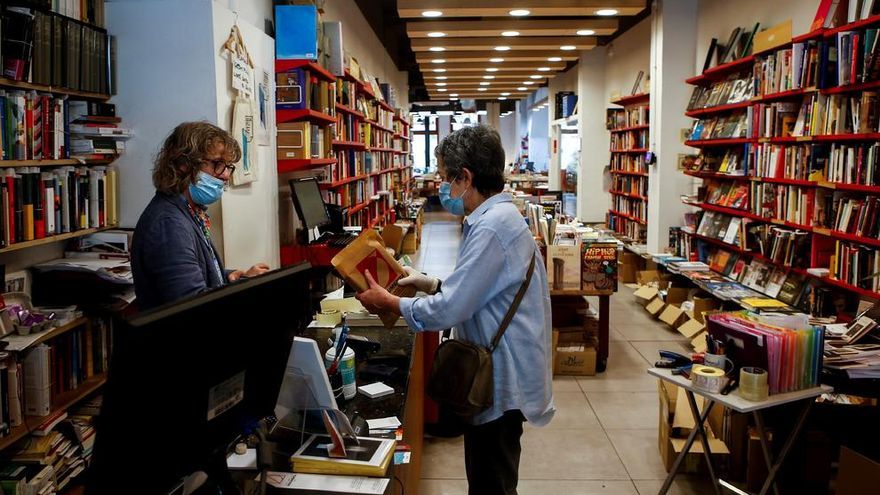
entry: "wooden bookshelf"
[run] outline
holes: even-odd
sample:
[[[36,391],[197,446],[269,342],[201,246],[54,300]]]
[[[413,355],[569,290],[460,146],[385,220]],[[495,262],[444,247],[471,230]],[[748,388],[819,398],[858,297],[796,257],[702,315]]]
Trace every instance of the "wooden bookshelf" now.
[[[610,173],[616,175],[628,175],[635,176],[648,177],[649,174],[646,172],[635,171],[621,170],[611,170]]]
[[[608,192],[613,198],[606,217],[608,228],[637,242],[641,242],[646,238],[648,190],[648,175],[647,164],[641,154],[647,153],[650,140],[650,93],[641,93],[612,99],[609,103],[623,107],[610,110],[609,151],[611,158],[609,169],[611,184]],[[636,213],[636,214],[625,213],[623,210]]]
[[[2,339],[10,343],[4,351],[12,351],[19,352],[40,344],[75,329],[87,324],[89,319],[83,317],[79,317],[64,325],[41,332],[33,333],[24,336],[14,333],[6,336]]]
[[[361,142],[353,141],[336,141],[332,141],[332,146],[335,148],[349,148],[358,149],[362,150],[366,148],[365,144]]]
[[[334,116],[313,110],[309,109],[290,109],[280,108],[276,110],[276,117],[277,123],[285,123],[305,120],[320,124],[333,124],[337,122]]]
[[[278,173],[285,173],[313,169],[337,163],[335,158],[325,158],[323,159],[283,159],[277,161],[277,167]]]
[[[0,87],[7,88],[12,88],[30,91],[34,91],[54,94],[71,96],[82,99],[101,101],[107,101],[112,97],[109,94],[95,93],[76,90],[66,88],[47,85],[37,84],[0,77]]]
[[[30,241],[26,241],[13,244],[4,248],[0,249],[0,254],[59,242],[93,234],[94,233],[118,228],[116,225],[97,228],[84,229],[76,231],[47,237]]]
[[[66,410],[78,402],[95,392],[106,383],[106,373],[102,373],[89,378],[75,389],[58,395],[53,401],[53,407],[50,416],[58,412]],[[12,428],[7,436],[0,438],[0,450],[4,450],[14,444],[28,435],[48,417],[34,416],[26,416],[24,424],[16,427]]]

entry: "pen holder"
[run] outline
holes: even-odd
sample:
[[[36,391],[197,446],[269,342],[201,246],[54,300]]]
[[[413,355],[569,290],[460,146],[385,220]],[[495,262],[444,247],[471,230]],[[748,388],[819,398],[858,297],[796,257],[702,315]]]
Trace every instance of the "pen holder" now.
[[[337,401],[337,405],[341,404],[345,400],[344,395],[344,391],[342,374],[338,370],[333,373],[328,372],[328,376],[331,389],[335,399]]]
[[[352,399],[357,393],[356,387],[355,372],[356,365],[355,360],[355,352],[350,348],[345,348],[343,355],[339,360],[337,370],[342,378],[344,395],[346,399]],[[325,366],[329,369],[332,364],[336,359],[336,351],[335,347],[331,347],[325,354]]]

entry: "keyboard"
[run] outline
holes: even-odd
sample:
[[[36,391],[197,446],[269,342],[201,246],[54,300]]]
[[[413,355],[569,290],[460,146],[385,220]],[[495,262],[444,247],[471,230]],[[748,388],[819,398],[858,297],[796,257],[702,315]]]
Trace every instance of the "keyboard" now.
[[[344,248],[358,237],[347,233],[324,233],[317,239],[312,244],[326,244],[331,247]]]

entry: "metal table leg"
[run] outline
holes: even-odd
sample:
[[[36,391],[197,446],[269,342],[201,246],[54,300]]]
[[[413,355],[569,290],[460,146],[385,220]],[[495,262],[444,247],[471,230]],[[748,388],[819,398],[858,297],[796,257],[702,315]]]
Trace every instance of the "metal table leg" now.
[[[598,334],[597,363],[597,372],[603,372],[606,370],[609,353],[609,331],[610,309],[610,295],[599,295],[599,311]]]
[[[753,415],[759,434],[761,446],[767,469],[769,474],[772,468],[772,455],[770,451],[769,444],[767,440],[766,431],[763,421],[763,416],[758,409],[757,411],[753,411]],[[775,495],[779,495],[778,487],[774,480],[772,484]]]
[[[685,457],[688,453],[695,440],[698,433],[704,434],[702,426],[707,419],[714,405],[714,401],[709,401],[705,409],[701,415],[695,406],[691,408],[697,427],[692,429],[687,439],[681,452],[676,459],[658,495],[665,495],[668,491]],[[690,401],[694,401],[692,392],[687,392]],[[716,494],[720,492],[716,480],[715,487]]]
[[[706,460],[708,469],[716,495],[721,495],[720,487],[711,456],[711,451],[704,425],[704,421],[702,418],[696,426],[699,431],[700,438],[704,449],[704,456]],[[701,418],[693,393],[689,391],[686,392],[687,397],[692,414],[695,419]],[[710,406],[707,407],[707,411],[713,402],[709,401]]]
[[[775,485],[775,478],[781,466],[800,433],[807,419],[813,403],[813,399],[804,400],[804,405],[800,414],[794,426],[780,452],[778,457],[769,469],[768,475],[758,495],[766,495],[771,484]],[[758,422],[759,434],[764,442],[765,433],[763,430],[763,420],[759,411],[755,411],[756,423],[760,417],[762,422]],[[765,448],[764,453],[768,465],[771,461],[769,449]]]

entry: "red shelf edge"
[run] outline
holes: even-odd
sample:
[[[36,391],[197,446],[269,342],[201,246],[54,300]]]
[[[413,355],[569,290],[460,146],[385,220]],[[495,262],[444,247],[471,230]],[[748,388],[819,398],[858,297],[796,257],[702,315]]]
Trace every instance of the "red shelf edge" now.
[[[329,158],[327,159],[282,159],[277,161],[277,169],[278,173],[285,173],[321,167],[334,164],[338,160]]]
[[[698,109],[685,112],[685,115],[689,117],[697,117],[709,114],[719,113],[723,112],[747,107],[752,105],[754,101],[748,100],[745,101],[721,105],[717,105],[713,107]]]
[[[337,77],[313,61],[304,59],[291,59],[289,60],[275,60],[275,72],[286,72],[298,68],[306,68],[310,71],[320,76],[327,81],[334,82]]]
[[[650,99],[650,93],[639,93],[639,94],[624,96],[611,101],[612,104],[623,106],[633,105],[633,104],[648,100]]]

